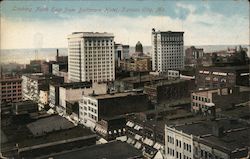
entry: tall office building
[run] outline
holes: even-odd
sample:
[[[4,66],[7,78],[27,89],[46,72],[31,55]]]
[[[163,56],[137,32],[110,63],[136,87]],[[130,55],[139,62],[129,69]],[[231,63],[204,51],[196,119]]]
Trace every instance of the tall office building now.
[[[110,33],[106,33],[80,32],[75,32],[68,36],[68,65],[69,81],[74,82],[86,81],[99,82],[113,81],[115,78],[115,73],[114,40],[114,35]]]
[[[171,70],[182,69],[184,66],[184,53],[183,51],[184,47],[183,36],[184,32],[173,32],[169,31],[165,32],[157,31],[156,32],[154,28],[152,30],[152,58],[152,65],[153,71],[163,72],[167,72],[167,70]]]

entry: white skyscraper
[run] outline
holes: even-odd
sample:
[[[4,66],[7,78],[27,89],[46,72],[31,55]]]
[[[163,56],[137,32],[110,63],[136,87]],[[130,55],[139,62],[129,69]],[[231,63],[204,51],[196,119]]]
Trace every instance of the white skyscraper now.
[[[183,36],[184,32],[176,32],[166,31],[168,32],[155,31],[155,29],[152,29],[152,67],[153,71],[163,72],[167,72],[167,70],[175,70],[182,69],[184,66],[184,47]]]
[[[69,77],[69,81],[74,82],[85,81],[100,82],[113,81],[115,78],[115,68],[114,45],[114,35],[110,33],[104,33],[82,32],[75,32],[68,36],[68,63]]]

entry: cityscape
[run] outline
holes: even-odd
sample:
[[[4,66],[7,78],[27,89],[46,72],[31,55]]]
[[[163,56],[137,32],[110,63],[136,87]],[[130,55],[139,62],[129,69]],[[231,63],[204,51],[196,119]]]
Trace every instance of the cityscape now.
[[[167,0],[142,0],[120,1],[113,0],[39,1],[11,1],[5,0],[1,3],[1,36],[0,73],[1,137],[0,158],[7,159],[28,159],[32,158],[41,159],[246,159],[250,158],[250,88],[249,1],[245,0],[200,0],[181,0],[177,1]]]

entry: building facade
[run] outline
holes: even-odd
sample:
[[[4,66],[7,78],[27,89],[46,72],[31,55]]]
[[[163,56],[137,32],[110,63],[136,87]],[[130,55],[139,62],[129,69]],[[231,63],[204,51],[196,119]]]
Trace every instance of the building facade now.
[[[52,75],[45,75],[41,73],[35,73],[33,74],[27,74],[22,76],[22,98],[25,100],[32,100],[36,102],[39,102],[40,98],[39,97],[40,90],[49,90],[49,84],[50,82],[63,83],[64,80],[63,77],[60,77]]]
[[[115,62],[116,66],[120,67],[120,64],[121,60],[124,60],[129,58],[129,45],[115,44]]]
[[[146,86],[144,88],[145,93],[149,95],[148,96],[152,103],[158,104],[167,103],[174,100],[179,100],[187,98],[189,98],[192,90],[194,89],[194,80],[183,80],[179,79],[177,80],[170,80],[162,82],[159,82],[159,83]]]
[[[196,78],[196,84],[199,89],[207,89],[225,87],[231,87],[236,85],[245,86],[249,86],[249,65],[242,65],[244,66],[240,66],[220,67],[202,67],[197,69]]]
[[[245,123],[237,121],[236,119],[218,118],[219,119],[207,120],[199,121],[176,125],[165,125],[165,154],[167,159],[223,159],[248,158],[249,148],[249,143],[246,139],[249,133],[249,126]]]
[[[148,72],[152,70],[151,67],[152,69],[151,62],[151,58],[149,57],[143,56],[145,57],[135,57],[132,59],[130,59],[122,60],[120,63],[121,70],[126,71],[130,71],[143,72],[147,72],[148,70]]]
[[[166,126],[165,129],[165,154],[167,159],[193,159],[193,138],[192,134],[186,134],[173,128]]]
[[[84,125],[88,127],[93,128],[96,126],[96,122],[102,119],[103,118],[109,117],[113,117],[119,115],[123,115],[129,113],[144,111],[150,109],[150,106],[147,99],[146,94],[141,93],[129,92],[127,93],[106,94],[98,95],[83,95],[82,99],[79,103],[79,116],[80,122]]]
[[[69,80],[73,82],[87,81],[100,82],[113,81],[115,78],[115,56],[114,35],[110,33],[104,33],[82,32],[75,32],[68,36],[68,58]]]
[[[1,103],[8,102],[18,102],[22,100],[22,78],[16,76],[12,77],[14,76],[6,77],[8,76],[2,76],[0,79],[0,95]]]
[[[235,108],[235,105],[249,101],[249,95],[250,91],[248,89],[246,90],[242,90],[241,87],[225,87],[227,88],[214,89],[206,90],[194,91],[191,95],[191,111],[197,114],[210,115],[215,115],[215,113],[226,110]]]
[[[183,36],[184,32],[173,32],[169,31],[167,32],[155,31],[155,29],[152,29],[152,65],[153,71],[162,72],[167,72],[168,69],[182,69],[184,66],[184,45]]]
[[[202,62],[202,57],[203,59],[204,52],[203,48],[195,48],[194,46],[190,46],[192,47],[186,49],[185,52],[185,65],[192,66],[198,65],[197,64]]]

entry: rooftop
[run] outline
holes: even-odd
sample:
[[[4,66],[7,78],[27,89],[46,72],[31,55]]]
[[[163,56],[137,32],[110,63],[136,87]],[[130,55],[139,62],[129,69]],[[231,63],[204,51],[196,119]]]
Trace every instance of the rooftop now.
[[[8,81],[12,82],[17,81],[22,81],[22,78],[18,76],[1,76],[0,78],[0,82],[10,82]]]
[[[207,97],[210,95],[208,94],[219,92],[219,90],[217,89],[211,89],[209,90],[201,90],[194,92],[195,94],[203,97]]]
[[[64,129],[68,129],[74,127],[74,124],[69,121],[66,119],[58,115],[54,115],[46,118],[40,119],[34,122],[27,124],[27,126],[34,136],[38,136],[43,135],[50,132]]]
[[[127,117],[132,121],[140,123],[149,127],[154,127],[161,131],[164,131],[165,124],[170,125],[168,126],[178,125],[186,123],[195,122],[205,120],[207,120],[207,118],[202,116],[194,116],[193,114],[186,110],[177,108],[171,108],[173,109],[166,108],[168,109],[161,109],[161,111],[155,110],[155,112],[151,111],[152,112],[143,112],[138,114],[138,113],[132,116]],[[143,116],[141,117],[142,114],[149,115],[146,120]]]
[[[174,80],[168,80],[157,83],[152,85],[146,86],[144,87],[152,87],[150,88],[155,87],[161,86],[174,84],[184,82],[188,81],[187,80],[181,79],[178,79]]]
[[[36,137],[30,137],[20,141],[19,144],[20,147],[25,147],[37,145],[41,144],[45,144],[53,142],[59,141],[76,138],[81,137],[95,136],[94,132],[93,134],[89,129],[84,128],[80,126],[79,126],[68,129],[57,131],[52,132],[42,136]]]
[[[74,82],[72,83],[64,83],[59,86],[65,88],[67,89],[68,88],[76,89],[81,88],[92,87],[92,82]]]
[[[250,65],[242,65],[240,66],[233,66],[219,67],[210,66],[208,67],[202,67],[198,70],[205,70],[220,71],[221,70],[230,71],[245,70],[249,70],[250,66]]]
[[[250,129],[248,128],[244,128],[246,129],[240,129],[232,131],[225,133],[225,135],[221,137],[217,137],[213,135],[204,137],[200,140],[202,140],[211,145],[217,145],[224,148],[225,149],[231,151],[231,152],[235,150],[245,148],[250,146],[250,141],[249,143],[250,138],[249,133],[250,135]]]
[[[72,38],[87,37],[114,37],[114,34],[112,33],[102,32],[104,33],[96,32],[73,32],[72,34],[68,35],[68,38]]]
[[[97,99],[101,99],[116,98],[120,97],[133,96],[144,95],[144,93],[130,92],[124,92],[120,93],[116,93],[108,94],[92,95],[93,98]]]
[[[167,80],[167,77],[159,76],[149,75],[145,75],[140,77],[138,76],[134,77],[130,77],[122,79],[122,81],[130,83],[137,83],[141,81],[142,82],[156,81],[159,80]]]
[[[40,80],[55,79],[59,79],[59,78],[63,79],[63,77],[61,77],[53,75],[45,75],[42,73],[35,73],[31,74],[26,74],[22,76],[25,76],[34,80]]]
[[[196,122],[187,123],[174,126],[175,129],[183,132],[190,135],[201,136],[208,135],[213,133],[213,128],[218,127],[223,127],[224,131],[225,131],[242,128],[249,127],[247,124],[238,122],[237,120],[225,118],[217,118],[219,119],[212,120],[208,120]],[[174,127],[173,126],[169,126],[172,127]]]
[[[95,135],[89,129],[83,128],[82,126],[72,127],[67,126],[72,124],[66,124],[66,126],[62,125],[64,122],[59,121],[65,119],[56,115],[52,115],[48,117],[47,116],[39,118],[33,118],[35,117],[30,118],[29,115],[21,116],[12,116],[7,118],[2,121],[1,120],[2,124],[1,130],[5,135],[7,139],[8,139],[6,143],[2,144],[2,148],[8,148],[10,144],[11,145],[15,146],[17,142],[20,148],[30,146],[49,143],[59,141],[76,138],[81,137],[87,137]],[[44,130],[49,130],[51,131],[43,135],[39,136],[34,135],[35,132],[40,132]],[[52,130],[52,128],[56,128],[61,127],[59,126],[63,127],[61,130],[55,129]],[[4,126],[3,123],[9,123],[9,125]],[[29,125],[29,129],[27,125]]]
[[[132,146],[124,142],[118,141],[114,141],[109,143],[91,146],[89,146],[89,147],[71,151],[60,153],[58,154],[45,157],[43,158],[53,157],[53,159],[65,159],[72,158],[73,155],[74,157],[74,159],[84,159],[82,158],[91,159],[125,159],[130,158],[143,157],[141,151],[136,149]]]
[[[180,31],[176,32],[178,31],[159,31],[161,30],[155,31],[154,27],[152,30],[153,33],[159,33],[163,34],[161,33],[168,34],[184,34],[184,32]]]

